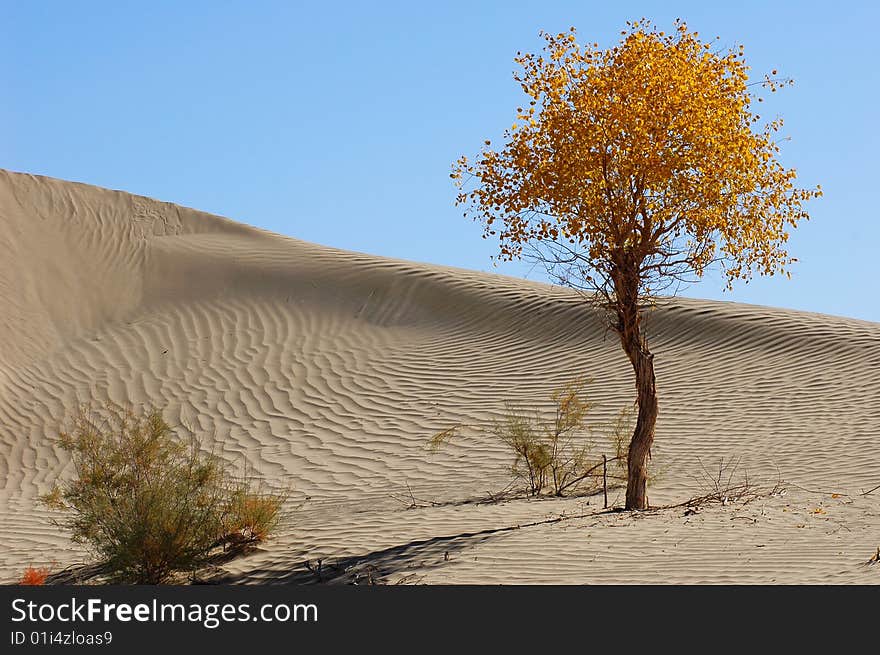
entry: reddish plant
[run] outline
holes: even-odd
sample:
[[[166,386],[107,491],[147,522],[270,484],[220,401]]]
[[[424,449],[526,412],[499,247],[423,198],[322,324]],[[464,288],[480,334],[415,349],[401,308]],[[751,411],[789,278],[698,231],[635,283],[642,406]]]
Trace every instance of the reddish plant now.
[[[27,567],[18,584],[25,585],[44,585],[49,573],[48,569],[44,567],[40,568],[36,568],[32,566]]]

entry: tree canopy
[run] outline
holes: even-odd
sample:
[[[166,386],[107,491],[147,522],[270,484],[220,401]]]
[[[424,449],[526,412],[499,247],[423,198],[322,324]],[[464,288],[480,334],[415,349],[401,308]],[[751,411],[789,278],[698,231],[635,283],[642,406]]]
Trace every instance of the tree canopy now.
[[[608,290],[613,264],[624,256],[635,259],[642,292],[651,293],[673,280],[701,276],[709,265],[719,261],[729,286],[737,279],[749,279],[755,271],[768,276],[784,270],[793,260],[784,248],[791,228],[808,217],[802,203],[822,192],[794,187],[796,172],[777,161],[780,118],[763,123],[755,110],[755,85],[774,92],[791,81],[777,78],[775,70],[756,84],[750,82],[743,47],[720,52],[680,21],[668,35],[644,20],[629,23],[619,44],[609,49],[577,44],[574,27],[569,33],[542,34],[546,42],[543,56],[519,53],[515,60],[522,68],[515,76],[530,101],[517,109],[516,122],[504,133],[505,145],[496,151],[488,140],[475,163],[462,156],[452,172],[463,188],[456,201],[466,206],[466,214],[483,222],[486,236],[500,239],[500,259],[513,259],[538,246],[544,261],[566,265],[565,281]],[[478,185],[468,191],[462,183],[473,175]]]

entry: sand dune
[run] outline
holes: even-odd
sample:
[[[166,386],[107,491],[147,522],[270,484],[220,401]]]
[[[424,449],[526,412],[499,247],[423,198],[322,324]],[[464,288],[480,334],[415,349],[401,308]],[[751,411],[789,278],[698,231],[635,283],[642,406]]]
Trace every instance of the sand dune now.
[[[501,413],[504,400],[547,405],[551,388],[580,373],[592,376],[597,420],[605,420],[632,399],[631,371],[612,334],[605,332],[600,316],[567,290],[510,278],[347,252],[286,238],[198,211],[121,192],[0,170],[0,577],[10,582],[29,564],[63,567],[85,557],[50,523],[35,498],[65,473],[66,459],[49,442],[81,400],[104,400],[166,407],[166,417],[206,435],[228,456],[254,465],[271,485],[294,485],[300,507],[262,551],[227,565],[227,581],[314,581],[304,562],[320,558],[327,563],[326,578],[347,582],[369,570],[389,581],[492,583],[531,582],[878,582],[878,570],[862,565],[878,546],[879,494],[859,495],[880,482],[880,385],[880,323],[730,303],[677,299],[664,302],[649,316],[661,403],[654,462],[664,472],[649,492],[653,504],[672,504],[695,494],[697,464],[738,455],[755,480],[788,480],[787,494],[685,515],[681,509],[641,514],[596,515],[596,499],[523,500],[487,505],[456,503],[505,486],[507,455],[492,440],[479,437],[430,456],[424,446],[430,434],[457,423],[478,425]],[[437,506],[406,508],[407,491]],[[531,525],[563,514],[581,518]]]

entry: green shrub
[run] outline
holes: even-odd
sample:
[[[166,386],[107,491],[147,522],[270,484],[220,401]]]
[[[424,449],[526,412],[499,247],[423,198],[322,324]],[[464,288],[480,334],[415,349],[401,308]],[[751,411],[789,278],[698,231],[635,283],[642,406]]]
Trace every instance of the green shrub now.
[[[214,554],[228,548],[243,549],[268,537],[277,522],[286,495],[254,493],[248,480],[232,476],[227,464],[214,454],[202,452],[197,438],[178,439],[159,411],[149,410],[139,416],[129,409],[107,404],[99,417],[84,407],[75,418],[71,432],[62,432],[56,443],[70,454],[76,476],[71,481],[62,483],[40,499],[49,507],[66,512],[64,518],[55,522],[71,531],[74,542],[88,544],[116,582],[155,584],[166,582],[175,572],[192,571],[207,563]]]
[[[546,492],[559,496],[597,486],[603,474],[603,459],[599,441],[594,436],[595,430],[600,429],[607,444],[605,449],[607,460],[612,466],[610,475],[613,479],[626,480],[626,446],[632,427],[632,411],[625,408],[609,426],[589,426],[588,415],[594,404],[587,399],[586,390],[591,381],[585,378],[576,378],[553,392],[550,397],[553,407],[553,418],[545,421],[537,409],[524,410],[511,403],[505,403],[505,412],[501,419],[493,421],[486,431],[496,437],[512,451],[514,458],[510,470],[515,477],[525,483],[528,493],[533,496]],[[455,427],[436,434],[428,443],[432,450],[436,450],[458,435],[459,428]]]

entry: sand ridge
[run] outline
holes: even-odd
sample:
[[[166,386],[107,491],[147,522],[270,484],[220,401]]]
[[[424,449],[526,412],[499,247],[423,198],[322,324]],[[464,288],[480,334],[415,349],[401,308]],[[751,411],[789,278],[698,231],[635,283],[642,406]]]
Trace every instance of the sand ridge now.
[[[511,530],[559,514],[590,515],[598,508],[595,499],[517,501],[495,505],[449,504],[505,486],[507,455],[489,439],[479,437],[430,456],[424,442],[434,432],[458,423],[479,425],[501,414],[504,400],[546,405],[551,388],[578,374],[592,375],[597,421],[609,418],[632,398],[631,372],[613,334],[605,329],[600,315],[567,290],[512,278],[342,251],[281,236],[197,211],[131,194],[0,170],[0,575],[11,580],[28,564],[63,566],[84,558],[50,523],[35,498],[66,472],[66,461],[49,441],[80,401],[89,399],[164,406],[168,419],[190,426],[216,443],[228,456],[255,466],[271,484],[294,486],[300,507],[263,551],[228,565],[229,579],[241,582],[311,580],[304,563],[320,557],[352,571],[379,566],[390,581],[408,575],[425,582],[877,582],[877,572],[860,564],[877,548],[877,497],[858,493],[880,483],[880,461],[874,447],[880,432],[880,324],[773,308],[684,299],[665,300],[650,316],[661,406],[654,460],[664,472],[650,493],[653,504],[680,502],[694,491],[696,461],[738,456],[756,479],[782,477],[804,487],[747,507],[720,507],[686,518],[679,509],[641,516],[596,516]],[[394,498],[407,489],[439,505],[410,509]]]

